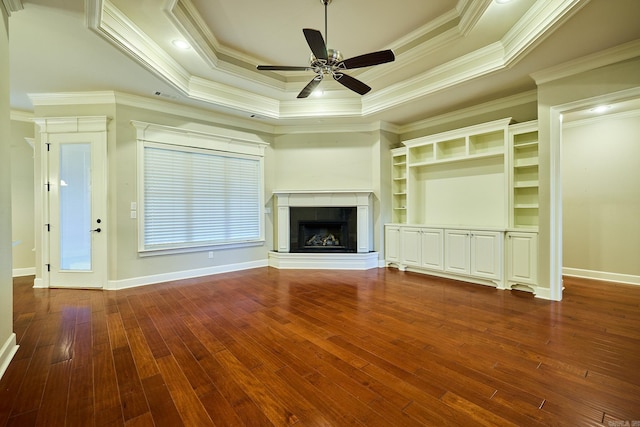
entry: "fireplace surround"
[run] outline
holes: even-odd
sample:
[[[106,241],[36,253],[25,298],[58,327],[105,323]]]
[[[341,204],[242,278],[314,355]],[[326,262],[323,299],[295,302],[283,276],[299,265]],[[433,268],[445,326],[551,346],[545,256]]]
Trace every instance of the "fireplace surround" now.
[[[274,228],[274,235],[276,242],[275,250],[269,253],[269,265],[279,268],[304,268],[365,269],[378,267],[378,253],[373,251],[373,209],[372,205],[373,191],[275,191],[273,200],[275,209]],[[305,238],[305,234],[310,228],[316,231]],[[307,243],[310,239],[315,241]],[[326,244],[320,244],[324,240]]]

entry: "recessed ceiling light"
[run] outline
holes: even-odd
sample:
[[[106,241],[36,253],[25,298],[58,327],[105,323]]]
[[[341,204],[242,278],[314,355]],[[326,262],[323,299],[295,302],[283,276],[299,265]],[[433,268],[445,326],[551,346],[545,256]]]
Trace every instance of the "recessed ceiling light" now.
[[[188,49],[191,47],[189,43],[183,40],[175,39],[177,40],[173,40],[172,43],[175,47],[186,50],[187,49]]]
[[[322,89],[317,89],[313,91],[312,94],[317,97],[320,97],[324,95],[324,90]]]
[[[496,3],[501,4],[509,3],[509,2],[513,0],[495,0]]]
[[[589,111],[596,113],[602,113],[610,109],[612,107],[609,105],[601,105],[603,106],[598,106],[594,108],[593,108]]]

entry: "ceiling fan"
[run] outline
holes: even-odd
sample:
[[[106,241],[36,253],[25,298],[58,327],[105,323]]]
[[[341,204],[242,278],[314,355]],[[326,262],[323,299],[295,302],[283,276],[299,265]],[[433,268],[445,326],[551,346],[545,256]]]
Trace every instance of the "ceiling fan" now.
[[[386,50],[368,53],[344,60],[341,53],[337,50],[327,48],[325,41],[327,33],[327,7],[333,0],[320,0],[325,10],[325,39],[320,31],[307,28],[302,30],[312,53],[309,66],[289,66],[267,65],[258,65],[256,69],[266,71],[301,71],[312,70],[316,75],[302,90],[296,98],[307,98],[323,79],[325,75],[330,75],[338,82],[347,88],[361,95],[368,93],[372,88],[359,80],[344,73],[344,70],[367,67],[394,61],[396,55],[390,50]]]

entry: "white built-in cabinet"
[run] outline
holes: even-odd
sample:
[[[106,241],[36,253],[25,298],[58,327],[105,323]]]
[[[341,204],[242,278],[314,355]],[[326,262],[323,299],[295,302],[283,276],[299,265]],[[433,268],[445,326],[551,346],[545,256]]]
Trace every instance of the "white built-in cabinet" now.
[[[385,225],[385,259],[387,264],[400,268],[496,286],[500,288],[515,288],[536,291],[537,280],[538,172],[538,135],[536,122],[511,125],[511,118],[507,118],[490,122],[405,141],[402,147],[391,150],[392,200],[392,223]]]
[[[417,267],[422,268],[441,271],[444,267],[443,258],[443,230],[437,229],[414,227],[405,226],[400,228],[401,255],[400,259],[403,266]]]
[[[400,226],[388,225],[385,228],[385,258],[387,263],[399,264],[401,260],[400,259]]]
[[[507,247],[507,283],[510,288],[521,288],[522,286],[533,289],[537,284],[537,255],[538,251],[537,240],[537,233],[527,232],[519,232],[511,231],[507,233],[506,243]]]

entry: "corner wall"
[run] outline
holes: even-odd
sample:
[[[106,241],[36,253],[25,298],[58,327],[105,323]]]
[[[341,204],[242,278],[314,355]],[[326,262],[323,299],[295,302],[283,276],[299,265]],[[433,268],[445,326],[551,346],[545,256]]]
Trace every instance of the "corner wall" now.
[[[539,83],[538,94],[539,156],[539,198],[540,206],[538,276],[541,286],[549,288],[549,299],[562,300],[562,252],[563,248],[562,223],[561,121],[561,112],[573,109],[584,108],[600,99],[613,97],[617,93],[640,87],[640,57],[637,57],[586,71],[576,73],[566,77],[562,76],[554,80],[543,75],[536,79]]]
[[[563,250],[563,274],[568,275],[640,284],[640,184],[640,110],[597,117],[572,123],[565,123],[562,136]]]
[[[9,141],[11,153],[11,172],[12,222],[13,258],[12,265],[13,277],[35,275],[35,258],[34,215],[35,211],[34,200],[34,148],[27,143],[27,138],[33,140],[34,134],[34,124],[29,115],[11,112],[11,137]]]
[[[16,336],[13,332],[13,292],[12,269],[12,233],[11,210],[11,167],[10,134],[9,44],[8,35],[8,17],[2,5],[0,5],[0,13],[1,17],[0,24],[0,377],[3,375],[11,359],[17,350],[16,341]]]

